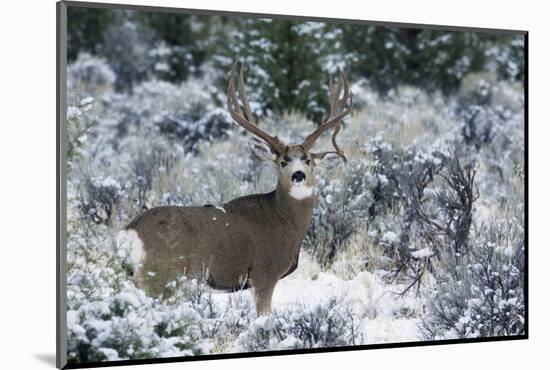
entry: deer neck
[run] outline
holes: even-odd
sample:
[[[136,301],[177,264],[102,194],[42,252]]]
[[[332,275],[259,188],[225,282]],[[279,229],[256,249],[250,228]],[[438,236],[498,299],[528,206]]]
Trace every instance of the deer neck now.
[[[274,196],[275,206],[278,214],[288,222],[295,226],[295,230],[299,234],[299,238],[303,238],[303,237],[309,228],[311,223],[312,213],[315,200],[315,195],[313,190],[309,196],[293,196],[290,189],[279,182],[274,192]]]

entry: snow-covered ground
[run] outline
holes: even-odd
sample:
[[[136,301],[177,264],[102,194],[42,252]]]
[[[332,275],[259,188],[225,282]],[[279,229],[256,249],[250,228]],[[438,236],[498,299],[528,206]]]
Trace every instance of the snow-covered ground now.
[[[398,294],[404,289],[404,285],[386,283],[384,278],[387,272],[381,270],[373,273],[366,271],[361,272],[352,279],[345,280],[331,273],[321,272],[306,252],[302,252],[299,265],[296,271],[278,282],[273,297],[273,309],[278,312],[284,308],[299,305],[310,307],[335,297],[351,306],[356,317],[360,318],[364,336],[364,344],[406,342],[422,340],[417,326],[425,303],[422,297],[416,297],[415,290],[402,297]],[[230,300],[242,292],[230,293],[213,293],[214,300],[223,307]]]
[[[320,272],[316,279],[307,278],[298,273],[287,277],[279,282],[273,297],[275,307],[283,306],[292,303],[301,303],[311,305],[324,299],[328,296],[340,296],[352,304],[355,312],[359,317],[363,317],[362,324],[366,335],[365,344],[416,341],[421,339],[417,329],[418,317],[411,317],[401,314],[412,310],[415,314],[418,306],[422,304],[420,300],[416,301],[412,297],[401,298],[396,295],[403,288],[400,284],[388,285],[384,283],[381,276],[384,272],[378,274],[365,271],[360,273],[352,280],[344,280],[334,275]]]

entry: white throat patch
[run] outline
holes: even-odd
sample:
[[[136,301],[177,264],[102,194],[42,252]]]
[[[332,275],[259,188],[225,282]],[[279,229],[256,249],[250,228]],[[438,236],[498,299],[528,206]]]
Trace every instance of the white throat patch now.
[[[300,185],[292,185],[289,194],[291,197],[297,200],[302,200],[306,198],[311,197],[313,194],[313,188],[312,186]]]

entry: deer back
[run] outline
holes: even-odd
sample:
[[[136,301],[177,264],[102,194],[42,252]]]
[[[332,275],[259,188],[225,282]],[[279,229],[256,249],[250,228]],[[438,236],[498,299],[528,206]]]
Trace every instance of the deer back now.
[[[135,230],[142,244],[143,255],[136,272],[139,285],[154,295],[162,293],[167,283],[182,275],[206,279],[209,285],[216,289],[229,290],[248,287],[248,280],[277,279],[289,272],[297,258],[301,242],[310,224],[313,201],[299,202],[293,206],[284,205],[287,200],[279,199],[280,195],[275,191],[270,193],[250,195],[236,199],[220,207],[211,206],[197,207],[184,207],[168,206],[154,208],[143,213],[137,217],[127,226],[127,230]]]

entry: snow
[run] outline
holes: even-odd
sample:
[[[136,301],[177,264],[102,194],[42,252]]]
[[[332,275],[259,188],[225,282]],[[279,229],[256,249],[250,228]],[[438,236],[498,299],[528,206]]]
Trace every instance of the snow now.
[[[69,120],[73,120],[81,116],[82,114],[81,110],[77,107],[73,106],[68,106],[67,109],[67,119]]]
[[[404,289],[400,284],[388,285],[383,281],[383,270],[372,273],[364,271],[356,275],[354,279],[346,280],[342,279],[330,273],[320,272],[311,266],[312,262],[307,254],[302,252],[299,265],[296,271],[278,282],[272,298],[272,309],[278,313],[286,308],[299,306],[312,307],[333,297],[337,297],[353,308],[353,313],[359,317],[366,336],[364,344],[405,342],[422,340],[417,327],[423,302],[412,295],[398,297],[395,293]],[[228,294],[213,294],[216,303],[225,306],[231,297],[242,293],[237,292]],[[262,316],[254,321],[253,325],[267,329],[271,326],[270,316]],[[290,348],[295,344],[295,338],[288,337],[278,344],[279,348]],[[403,312],[413,312],[409,315],[402,315]]]
[[[108,361],[114,361],[119,359],[117,351],[109,348],[104,348],[102,347],[98,349],[105,355]]]
[[[136,295],[131,292],[122,292],[117,295],[117,300],[122,303],[125,303],[129,304],[134,307],[139,307],[142,303]]]
[[[387,176],[386,176],[382,174],[378,174],[377,176],[381,184],[384,185],[388,184],[389,180],[388,180]]]
[[[412,252],[411,251],[411,256],[414,258],[420,259],[423,258],[428,258],[434,255],[434,251],[429,247]]]
[[[271,317],[267,315],[263,316],[261,316],[257,318],[254,322],[254,325],[258,327],[263,329],[268,330],[271,328]]]
[[[80,102],[80,106],[83,106],[88,105],[94,102],[94,98],[92,97],[85,97],[87,98],[83,98]]]
[[[223,213],[227,213],[226,212],[225,208],[221,205],[214,205],[215,208],[223,212]]]
[[[385,232],[382,237],[382,241],[388,244],[396,243],[398,240],[398,236],[395,232],[391,231],[387,231],[389,232]]]
[[[290,336],[286,338],[282,341],[278,343],[278,349],[284,350],[285,349],[291,349],[295,348],[299,345],[300,341],[299,339],[291,335],[292,336]]]
[[[109,175],[108,177],[100,177],[96,179],[94,179],[94,184],[99,187],[110,187],[116,189],[120,189],[120,185],[118,181]]]
[[[382,317],[377,319],[365,321],[364,326],[367,338],[366,339],[366,343],[393,343],[419,341],[421,340],[418,333],[418,329],[419,319],[394,319],[386,317]]]

